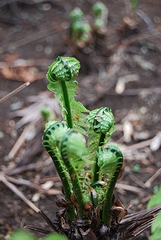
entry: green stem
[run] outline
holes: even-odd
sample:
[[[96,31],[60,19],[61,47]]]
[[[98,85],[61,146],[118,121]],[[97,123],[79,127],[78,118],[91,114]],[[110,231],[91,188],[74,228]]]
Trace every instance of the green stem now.
[[[76,198],[76,200],[79,206],[78,207],[79,216],[81,219],[85,219],[87,217],[84,210],[84,206],[86,203],[86,201],[84,199],[84,195],[82,191],[82,189],[79,178],[74,167],[70,164],[69,163],[69,162],[66,158],[66,163],[68,166],[69,171],[71,178],[71,179],[73,186],[73,190],[75,194]]]
[[[64,81],[60,81],[62,89],[64,100],[65,109],[66,117],[66,121],[69,128],[73,128],[73,122],[71,109],[70,102],[69,98],[68,89],[66,85],[66,82]]]
[[[46,147],[47,152],[48,152],[52,159],[54,163],[60,178],[62,182],[63,186],[64,193],[66,200],[71,201],[71,196],[73,192],[72,187],[70,183],[70,179],[68,174],[67,174],[65,169],[64,168],[64,167],[60,162],[58,158],[51,152],[51,150]],[[74,221],[75,219],[75,215],[74,208],[73,206],[69,208],[69,213],[68,215],[69,221]]]
[[[110,211],[111,211],[112,203],[113,194],[116,182],[118,178],[120,171],[123,161],[123,158],[121,157],[119,157],[118,160],[117,168],[116,168],[115,172],[112,177],[111,182],[110,181],[108,188],[107,186],[107,190],[105,194],[105,200],[103,204],[102,217],[102,222],[103,222],[108,226],[111,220]]]
[[[99,181],[99,173],[100,167],[98,165],[98,158],[96,155],[96,157],[93,173],[93,182]],[[98,147],[104,145],[105,136],[107,136],[103,133],[101,133],[100,136]]]

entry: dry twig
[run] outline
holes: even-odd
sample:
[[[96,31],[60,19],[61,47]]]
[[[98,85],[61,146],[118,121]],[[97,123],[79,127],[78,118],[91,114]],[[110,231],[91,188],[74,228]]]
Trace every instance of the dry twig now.
[[[4,102],[5,101],[9,98],[16,94],[20,91],[26,87],[30,85],[30,84],[31,83],[27,82],[23,84],[22,85],[11,92],[2,98],[0,99],[0,103]]]
[[[153,181],[159,176],[160,176],[161,172],[161,168],[159,169],[158,169],[156,173],[150,178],[145,182],[145,186],[148,188],[150,188]]]

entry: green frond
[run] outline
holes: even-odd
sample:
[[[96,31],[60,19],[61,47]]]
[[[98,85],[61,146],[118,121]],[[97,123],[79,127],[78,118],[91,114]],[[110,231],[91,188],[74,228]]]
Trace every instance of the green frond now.
[[[49,81],[48,88],[49,90],[54,92],[56,98],[59,102],[61,108],[62,116],[62,117],[69,127],[74,129],[82,133],[82,134],[86,134],[85,128],[87,127],[84,121],[86,117],[85,113],[89,112],[81,103],[76,101],[75,97],[76,95],[77,83],[74,79],[77,75],[80,67],[80,63],[74,58],[60,57],[58,57],[54,63],[50,66],[47,75],[47,77]]]
[[[88,110],[84,107],[82,103],[78,102],[74,99],[73,100],[71,99],[72,114],[73,118],[73,129],[74,129],[78,132],[82,133],[83,135],[87,135],[88,125],[87,121],[86,123],[85,121],[87,113],[89,113],[89,110]]]
[[[99,178],[104,181],[106,182],[107,186],[105,192],[103,205],[102,216],[102,221],[108,225],[110,222],[111,221],[110,216],[110,212],[112,205],[112,201],[114,189],[115,185],[122,167],[123,161],[123,156],[121,151],[115,146],[108,146],[105,148],[101,148],[101,146],[98,150],[98,156],[99,174]]]
[[[45,126],[45,129],[43,137],[43,144],[45,148],[52,157],[60,158],[60,153],[58,145],[59,145],[64,135],[68,130],[68,128],[66,124],[62,122],[53,121],[49,121]]]
[[[95,160],[97,156],[97,150],[99,146],[99,141],[100,143],[99,139],[100,141],[100,136],[98,134],[94,133],[89,137],[88,141],[88,145],[89,157],[89,162],[95,162]]]
[[[86,213],[84,212],[84,208],[87,204],[91,206],[91,200],[90,195],[88,191],[88,186],[83,188],[82,183],[83,178],[82,172],[84,175],[84,158],[88,153],[86,146],[85,138],[84,138],[82,134],[79,133],[72,129],[71,129],[66,132],[61,142],[60,151],[61,149],[61,155],[65,165],[69,172],[73,188],[74,193],[77,199],[76,198],[78,205],[78,211],[80,215],[80,217],[85,218],[86,218]]]
[[[63,159],[67,159],[66,158],[70,159],[71,164],[77,169],[78,169],[77,171],[81,170],[81,169],[84,164],[84,159],[86,155],[87,157],[88,152],[86,147],[86,143],[85,139],[82,134],[79,133],[72,129],[69,129],[65,134],[61,142],[61,154],[63,155]]]
[[[65,188],[66,189],[64,189],[67,200],[68,198],[69,200],[72,193],[72,189],[70,177],[69,173],[61,157],[59,146],[64,135],[68,130],[68,129],[67,125],[62,122],[51,121],[46,124],[44,133],[43,138],[43,145],[46,150],[51,157],[54,163],[60,177],[62,181]]]
[[[123,156],[120,150],[114,145],[110,145],[106,147],[108,148],[102,148],[100,147],[97,152],[98,158],[98,165],[100,168],[99,174],[100,176],[100,181],[102,177],[105,173],[108,177],[107,180],[108,182],[111,181],[112,177],[113,177],[115,172],[118,167],[118,166],[122,165]]]
[[[104,205],[103,213],[103,217],[105,214],[106,218],[108,215],[108,211],[110,211],[112,202],[112,198],[115,185],[119,175],[123,161],[123,156],[120,150],[114,145],[110,145],[105,148],[101,147],[98,148],[97,155],[99,171],[98,176],[98,181],[92,183],[91,185],[95,190],[97,194],[98,198],[99,206],[102,209]],[[107,221],[107,219],[102,219],[105,221]],[[110,220],[110,216],[109,218],[108,220]]]
[[[99,169],[97,157],[97,149],[101,146],[106,145],[109,140],[110,137],[114,131],[114,117],[110,108],[105,107],[101,107],[101,108],[91,111],[88,117],[87,116],[87,120],[90,126],[89,127],[88,135],[89,133],[90,135],[88,142],[88,148],[90,156],[89,157],[89,161],[92,162],[94,161],[93,180],[93,182],[100,180],[99,179],[98,174],[99,176]]]

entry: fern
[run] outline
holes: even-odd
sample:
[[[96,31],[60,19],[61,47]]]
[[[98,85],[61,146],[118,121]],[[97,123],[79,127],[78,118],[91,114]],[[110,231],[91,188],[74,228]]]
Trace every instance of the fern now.
[[[62,112],[62,116],[65,121],[70,128],[74,128],[75,129],[83,134],[86,134],[86,130],[82,129],[88,126],[84,123],[85,115],[84,113],[88,113],[89,112],[81,103],[76,101],[75,98],[76,93],[77,83],[74,79],[78,74],[80,68],[80,64],[75,58],[63,57],[58,57],[56,60],[49,68],[47,75],[48,81],[49,79],[48,89],[55,92],[55,96],[59,102]]]
[[[106,146],[114,130],[114,117],[110,108],[106,107],[102,107],[91,111],[87,110],[81,103],[76,101],[75,97],[76,93],[77,83],[74,79],[78,74],[80,66],[79,62],[74,58],[62,57],[58,57],[54,63],[49,68],[47,75],[49,82],[48,86],[49,90],[54,91],[55,95],[59,102],[62,112],[62,117],[65,123],[49,123],[46,127],[43,139],[44,146],[52,158],[62,180],[66,199],[70,202],[74,209],[71,208],[71,217],[67,218],[70,220],[75,220],[78,218],[88,220],[92,220],[94,215],[98,215],[97,224],[105,223],[109,227],[111,222],[111,217],[110,213],[112,205],[113,193],[115,185],[119,175],[123,160],[122,152],[115,146]]]

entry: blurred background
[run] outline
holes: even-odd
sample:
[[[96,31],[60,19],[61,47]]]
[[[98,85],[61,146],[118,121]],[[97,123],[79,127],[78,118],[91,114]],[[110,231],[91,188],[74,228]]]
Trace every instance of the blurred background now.
[[[129,213],[145,209],[150,197],[159,190],[161,179],[161,163],[160,159],[161,153],[161,75],[161,2],[148,0],[132,1],[109,0],[104,2],[104,8],[95,11],[94,6],[98,1],[92,0],[76,1],[68,0],[52,1],[38,0],[0,0],[0,7],[0,172],[0,239],[5,239],[13,230],[21,227],[25,224],[31,224],[41,228],[45,226],[44,220],[24,203],[15,193],[13,189],[13,185],[42,210],[53,220],[56,211],[55,196],[61,192],[61,184],[51,160],[44,151],[41,142],[45,121],[42,116],[43,107],[49,109],[51,119],[61,119],[58,103],[54,100],[54,95],[47,90],[47,84],[46,73],[49,65],[59,56],[74,56],[80,61],[81,65],[80,73],[77,79],[79,83],[77,97],[85,106],[91,110],[98,107],[107,106],[111,108],[115,117],[116,130],[112,137],[113,141],[117,142],[125,156],[123,175],[116,187],[116,193],[127,208],[131,205]],[[30,84],[15,95],[4,101],[4,97],[24,83]],[[148,239],[149,231],[146,231],[141,239]]]

